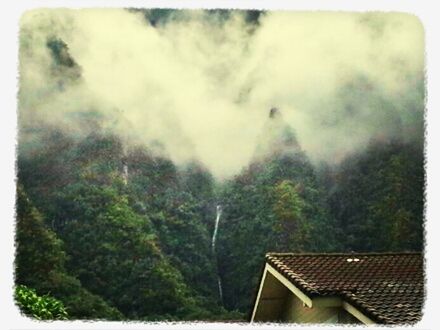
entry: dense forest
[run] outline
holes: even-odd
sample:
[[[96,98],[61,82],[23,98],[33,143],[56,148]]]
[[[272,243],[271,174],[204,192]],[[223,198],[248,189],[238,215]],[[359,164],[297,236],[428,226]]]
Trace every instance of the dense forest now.
[[[237,176],[224,182],[216,182],[208,171],[195,162],[182,168],[177,167],[168,159],[153,155],[146,147],[138,146],[125,150],[118,137],[98,130],[84,137],[70,136],[64,132],[46,127],[39,131],[39,140],[19,144],[17,199],[17,283],[33,288],[42,295],[49,293],[65,304],[70,318],[140,319],[145,320],[243,319],[249,310],[261,270],[264,254],[269,251],[324,252],[344,251],[349,252],[423,250],[424,169],[423,150],[421,143],[396,141],[372,141],[364,151],[349,156],[338,166],[321,165],[313,166],[298,144],[292,131],[283,123],[281,116],[267,119],[275,122],[272,153],[260,157],[257,151],[254,161]],[[211,248],[217,204],[222,206],[216,249]],[[221,297],[217,277],[221,280]]]
[[[302,146],[295,131],[284,118],[283,109],[266,109],[266,121],[250,162],[236,174],[220,180],[198,159],[178,165],[164,152],[143,143],[130,143],[107,123],[108,119],[93,109],[72,114],[70,120],[80,126],[82,130],[37,120],[20,110],[17,155],[16,244],[16,299],[23,312],[40,319],[91,319],[156,321],[165,320],[246,320],[255,295],[266,252],[322,252],[423,251],[424,190],[425,182],[423,128],[423,103],[414,126],[402,127],[400,134],[372,135],[365,144],[346,154],[339,160],[313,161]],[[50,83],[62,91],[81,82],[81,67],[69,53],[67,44],[60,38],[47,39],[46,48],[52,59]],[[347,93],[372,93],[366,86],[355,85]],[[151,25],[157,25],[168,15],[166,11],[158,18],[149,11]],[[259,14],[250,11],[246,20],[257,23]],[[27,52],[27,46],[23,43],[21,52]],[[29,106],[21,99],[21,108]],[[407,128],[416,126],[415,133]]]

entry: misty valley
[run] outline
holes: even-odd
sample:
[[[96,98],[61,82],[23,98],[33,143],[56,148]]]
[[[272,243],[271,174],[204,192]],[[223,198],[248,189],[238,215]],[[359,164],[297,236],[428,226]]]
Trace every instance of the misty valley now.
[[[310,22],[298,14],[304,30],[322,41],[315,44],[303,39],[304,49],[291,50],[285,42],[289,35],[299,38],[305,34],[295,28],[278,29],[277,21],[286,25],[297,17],[276,13],[228,11],[196,12],[172,10],[122,10],[103,13],[42,10],[26,14],[21,21],[20,48],[20,84],[18,118],[15,279],[17,304],[26,315],[39,319],[175,321],[190,320],[247,322],[256,296],[266,252],[372,252],[423,251],[424,241],[424,93],[423,66],[418,66],[418,59],[396,42],[390,50],[386,48],[394,25],[387,25],[387,15],[336,16],[337,28],[343,37],[348,25],[378,49],[386,49],[380,61],[387,70],[377,69],[376,56],[359,57],[342,70],[339,63],[352,60],[330,50],[324,32],[309,32]],[[300,61],[311,60],[310,71],[303,72],[302,64],[289,64],[297,53]],[[112,14],[120,24],[119,31],[103,33],[113,25]],[[406,19],[398,15],[389,19],[401,22],[405,32]],[[341,82],[321,77],[329,72]],[[409,35],[414,25],[408,17]],[[355,53],[356,45],[344,51]],[[320,54],[333,54],[322,60]],[[212,49],[218,43],[218,53]]]

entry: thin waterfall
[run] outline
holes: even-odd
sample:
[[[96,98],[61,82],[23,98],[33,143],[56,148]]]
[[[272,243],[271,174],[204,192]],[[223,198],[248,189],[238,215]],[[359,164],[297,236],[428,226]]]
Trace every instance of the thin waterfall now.
[[[221,304],[223,304],[223,298],[222,285],[220,276],[219,275],[217,276],[218,282],[218,286],[219,296]]]
[[[128,181],[128,166],[129,165],[125,164],[123,166],[123,171],[122,176],[124,184],[127,185]]]
[[[216,214],[215,226],[212,238],[212,246],[211,244],[212,249],[212,253],[215,254],[216,241],[217,237],[218,229],[220,221],[222,210],[221,205],[217,205]],[[221,279],[218,273],[217,277],[219,296],[220,300],[223,304],[223,296]]]
[[[212,252],[215,253],[215,247],[217,235],[218,229],[219,224],[222,211],[221,206],[222,205],[217,205],[216,218],[215,222],[215,226],[212,238]]]

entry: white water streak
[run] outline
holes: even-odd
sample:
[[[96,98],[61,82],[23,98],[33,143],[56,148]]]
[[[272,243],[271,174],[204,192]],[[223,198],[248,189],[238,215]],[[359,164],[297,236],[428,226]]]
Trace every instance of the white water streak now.
[[[223,304],[223,300],[222,285],[220,276],[218,274],[217,279],[218,277],[218,283],[219,297],[222,304]]]
[[[216,241],[218,230],[219,224],[222,212],[221,205],[217,205],[216,217],[215,224],[214,232],[212,238],[212,249],[213,255],[215,252]],[[217,275],[218,285],[219,297],[221,302],[223,303],[223,299],[222,286],[221,279],[219,275]]]
[[[218,229],[219,224],[222,211],[221,206],[222,205],[217,205],[217,212],[216,216],[215,227],[214,232],[212,238],[212,249],[213,253],[215,252],[215,248],[216,240]]]
[[[124,184],[127,185],[128,179],[128,165],[124,164],[123,167],[123,173],[122,175]]]

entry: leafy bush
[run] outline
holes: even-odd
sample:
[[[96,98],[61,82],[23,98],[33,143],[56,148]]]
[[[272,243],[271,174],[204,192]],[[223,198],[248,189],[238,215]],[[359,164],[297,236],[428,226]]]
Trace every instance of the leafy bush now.
[[[23,285],[18,285],[15,290],[15,297],[17,304],[20,308],[23,313],[29,316],[31,316],[39,320],[64,320],[68,319],[68,315],[66,310],[62,302],[48,295],[38,296],[34,289],[31,289]]]

